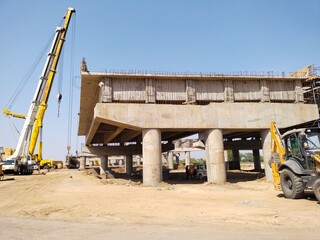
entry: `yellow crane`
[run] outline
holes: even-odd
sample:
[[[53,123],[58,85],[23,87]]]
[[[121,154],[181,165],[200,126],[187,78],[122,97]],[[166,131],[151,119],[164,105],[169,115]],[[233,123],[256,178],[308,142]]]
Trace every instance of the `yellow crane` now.
[[[26,174],[32,174],[34,168],[35,162],[39,163],[42,159],[42,143],[41,134],[42,124],[47,107],[47,104],[52,86],[61,53],[71,18],[73,13],[75,13],[75,8],[68,8],[67,12],[64,17],[64,22],[63,26],[57,28],[48,56],[33,99],[27,115],[19,114],[14,113],[7,109],[3,109],[5,114],[12,116],[26,119],[17,144],[15,151],[11,156],[7,157],[7,160],[15,160],[15,173]],[[40,132],[39,150],[37,159],[35,157],[34,152],[39,136]]]

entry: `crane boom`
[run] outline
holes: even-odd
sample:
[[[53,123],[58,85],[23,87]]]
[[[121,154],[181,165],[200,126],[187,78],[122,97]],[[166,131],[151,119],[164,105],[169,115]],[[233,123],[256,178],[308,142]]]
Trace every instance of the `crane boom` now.
[[[32,174],[33,169],[32,158],[39,134],[39,130],[42,126],[42,123],[47,106],[47,104],[50,93],[55,75],[59,59],[72,14],[76,11],[72,8],[69,8],[64,18],[64,23],[63,27],[57,27],[55,35],[45,65],[40,78],[32,101],[21,132],[15,152],[6,159],[15,159],[16,171],[25,174]]]
[[[40,128],[42,127],[42,123],[47,106],[47,104],[49,97],[52,85],[55,75],[58,63],[61,53],[67,31],[71,18],[73,12],[75,12],[74,8],[69,8],[65,16],[65,20],[63,28],[59,28],[56,30],[60,33],[55,46],[54,51],[52,54],[52,61],[50,61],[50,64],[46,70],[45,76],[43,76],[47,79],[42,94],[42,98],[36,118],[36,121],[32,130],[29,147],[29,154],[33,154],[39,134]]]

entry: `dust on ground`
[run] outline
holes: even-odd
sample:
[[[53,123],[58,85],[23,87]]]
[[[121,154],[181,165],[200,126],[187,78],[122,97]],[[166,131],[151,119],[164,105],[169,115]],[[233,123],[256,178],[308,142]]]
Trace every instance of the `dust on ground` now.
[[[173,178],[166,181],[155,187],[144,187],[139,179],[100,179],[91,171],[83,171],[63,169],[50,172],[45,175],[37,174],[30,176],[14,176],[14,181],[0,181],[0,239],[185,239],[299,239],[303,238],[314,239],[319,239],[320,215],[320,207],[312,193],[307,193],[305,198],[297,200],[285,199],[280,192],[273,190],[273,185],[261,179],[256,179],[255,173],[243,178],[243,172],[229,171],[228,176],[229,182],[222,186],[208,184],[203,181],[181,181],[181,171],[172,171]]]

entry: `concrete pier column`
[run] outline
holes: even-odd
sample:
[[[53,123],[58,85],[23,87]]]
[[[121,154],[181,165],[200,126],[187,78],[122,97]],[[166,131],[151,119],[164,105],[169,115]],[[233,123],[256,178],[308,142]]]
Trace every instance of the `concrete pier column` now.
[[[136,166],[140,166],[141,164],[141,156],[140,155],[136,155],[135,160],[136,158],[135,162]]]
[[[123,166],[124,164],[122,159],[121,158],[118,162],[119,167],[120,166]]]
[[[272,182],[273,181],[272,170],[269,165],[269,163],[268,163],[271,156],[271,140],[270,131],[268,130],[265,130],[261,131],[261,138],[263,149],[263,156],[265,172],[266,181],[268,182]]]
[[[125,160],[126,174],[129,176],[131,176],[132,172],[133,159],[132,155],[126,155]]]
[[[208,130],[206,133],[207,137],[206,138],[206,143],[205,145],[206,155],[207,175],[209,183],[222,184],[226,183],[226,174],[224,156],[224,152],[223,137],[222,130],[218,129],[214,129],[212,130]]]
[[[241,170],[240,161],[240,154],[239,150],[232,150],[233,159],[234,163],[234,168],[238,170]]]
[[[168,153],[168,165],[169,169],[172,169],[170,170],[174,169],[173,160],[173,153],[174,152],[170,151]]]
[[[185,165],[188,166],[186,165],[191,165],[190,152],[188,151],[186,152],[185,153]]]
[[[108,156],[104,155],[106,156],[101,156],[100,159],[100,175],[105,175],[108,167]]]
[[[224,158],[226,171],[230,170],[229,167],[228,155],[227,150],[224,150]]]
[[[142,140],[143,144],[142,148],[143,156],[143,186],[155,186],[159,184],[162,180],[162,164],[161,151],[162,153],[161,146],[161,131],[157,129],[147,129],[142,131]]]
[[[179,166],[180,160],[180,155],[178,154],[175,155],[176,164]]]
[[[86,168],[86,157],[82,157],[84,156],[80,157],[79,171],[80,170],[85,170]]]
[[[261,167],[260,154],[259,149],[255,149],[251,150],[253,151],[253,156],[254,166],[254,170],[257,171],[261,171]]]

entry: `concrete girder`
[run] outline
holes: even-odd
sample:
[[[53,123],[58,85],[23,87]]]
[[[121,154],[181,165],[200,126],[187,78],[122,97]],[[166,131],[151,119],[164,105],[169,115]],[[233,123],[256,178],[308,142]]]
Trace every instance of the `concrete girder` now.
[[[120,137],[120,142],[128,142],[132,140],[142,134],[141,131],[127,131],[127,132],[122,134]]]
[[[109,155],[109,156],[130,155],[141,155],[142,153],[142,145],[140,144],[134,144],[136,145],[118,146],[83,146],[82,149],[82,153],[87,154],[93,156]],[[174,149],[174,145],[170,143],[166,143],[168,144],[162,144],[162,151],[165,152],[169,151]]]
[[[228,129],[259,130],[268,129],[271,121],[276,121],[279,127],[282,128],[317,119],[319,118],[317,105],[297,104],[265,103],[211,103],[208,105],[172,105],[170,108],[166,105],[158,104],[156,108],[153,104],[132,104],[110,103],[97,103],[95,109],[95,116],[94,121],[99,118],[105,123],[135,130],[146,128],[153,128],[172,131],[179,130],[184,132],[189,131],[198,131],[217,128],[222,129]],[[182,115],[193,116],[189,118],[175,117]],[[174,116],[171,112],[175,112]],[[246,114],[250,112],[253,114]]]
[[[108,136],[108,137],[104,142],[104,144],[110,143],[113,139],[119,135],[124,129],[125,128],[119,127],[112,133],[112,134]]]
[[[89,145],[93,139],[95,134],[96,134],[96,132],[100,125],[100,122],[96,121],[93,121],[88,132],[86,136],[86,143],[84,144]]]
[[[238,141],[224,141],[224,149],[227,150],[249,150],[258,149],[262,149],[262,145],[260,140],[240,140]]]

